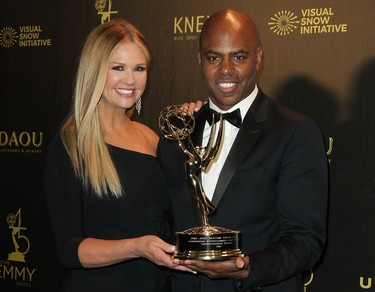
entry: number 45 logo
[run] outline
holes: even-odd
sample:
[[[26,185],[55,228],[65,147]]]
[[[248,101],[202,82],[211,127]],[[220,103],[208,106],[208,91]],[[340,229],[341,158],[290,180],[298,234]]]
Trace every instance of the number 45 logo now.
[[[12,231],[12,240],[14,247],[14,251],[8,254],[8,260],[13,261],[21,262],[25,262],[25,254],[27,254],[30,248],[30,243],[27,237],[21,234],[23,230],[27,230],[27,228],[21,226],[22,217],[21,216],[21,207],[16,214],[11,213],[7,216],[6,220],[9,226],[8,226]]]

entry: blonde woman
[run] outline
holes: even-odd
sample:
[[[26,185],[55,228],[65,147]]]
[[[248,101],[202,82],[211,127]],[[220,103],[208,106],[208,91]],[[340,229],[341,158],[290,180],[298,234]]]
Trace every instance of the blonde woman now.
[[[129,119],[135,108],[139,108],[141,97],[146,85],[148,68],[150,61],[150,52],[140,32],[129,22],[118,19],[98,26],[89,35],[82,51],[76,78],[72,109],[58,134],[50,142],[46,158],[44,177],[44,192],[53,234],[61,263],[67,272],[61,291],[111,291],[164,291],[168,288],[167,281],[168,271],[158,266],[187,270],[172,263],[170,254],[175,248],[163,240],[169,240],[169,225],[166,219],[169,206],[167,199],[164,177],[156,158],[157,136],[149,127]]]

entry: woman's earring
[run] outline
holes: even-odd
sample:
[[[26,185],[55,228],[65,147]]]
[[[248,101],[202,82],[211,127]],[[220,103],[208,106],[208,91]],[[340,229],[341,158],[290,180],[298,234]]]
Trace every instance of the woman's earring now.
[[[141,108],[141,98],[140,98],[136,101],[135,108],[138,114],[140,114]]]

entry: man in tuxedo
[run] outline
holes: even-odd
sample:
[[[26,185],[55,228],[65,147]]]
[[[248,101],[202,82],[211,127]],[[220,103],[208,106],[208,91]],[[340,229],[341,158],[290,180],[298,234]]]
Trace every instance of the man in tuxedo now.
[[[256,82],[256,74],[260,69],[262,58],[261,44],[255,24],[249,16],[237,10],[226,9],[213,14],[205,23],[200,34],[198,58],[204,82],[209,94],[209,100],[195,115],[195,128],[191,136],[194,145],[206,145],[211,126],[208,121],[213,119],[210,109],[223,113],[230,112],[240,112],[241,117],[224,122],[224,139],[216,159],[209,168],[200,174],[206,195],[217,208],[210,218],[211,225],[240,230],[242,234],[242,247],[245,257],[221,261],[175,260],[198,273],[172,272],[172,291],[232,291],[303,292],[303,273],[310,270],[319,259],[325,246],[328,183],[327,162],[322,134],[316,123],[303,115],[282,106],[264,94]],[[168,180],[172,203],[174,231],[181,231],[201,225],[198,207],[188,189],[184,167],[186,156],[175,141],[161,137],[158,149],[158,155]]]

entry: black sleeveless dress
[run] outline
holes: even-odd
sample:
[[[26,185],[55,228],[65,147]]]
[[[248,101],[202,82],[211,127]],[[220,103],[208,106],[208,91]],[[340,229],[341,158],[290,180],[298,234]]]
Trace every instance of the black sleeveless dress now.
[[[81,266],[77,254],[78,246],[83,239],[89,237],[105,239],[116,239],[131,238],[149,234],[157,235],[170,243],[170,236],[168,220],[169,206],[168,194],[165,185],[165,179],[156,157],[108,145],[108,149],[117,169],[124,191],[124,197],[117,199],[111,196],[100,199],[90,192],[84,192],[80,182],[76,177],[68,156],[59,136],[55,136],[51,142],[46,156],[44,176],[44,193],[50,221],[60,261],[65,269],[66,273],[61,291],[93,292],[140,291],[169,291],[169,271],[154,264],[144,259],[137,259],[102,268],[86,269]]]

